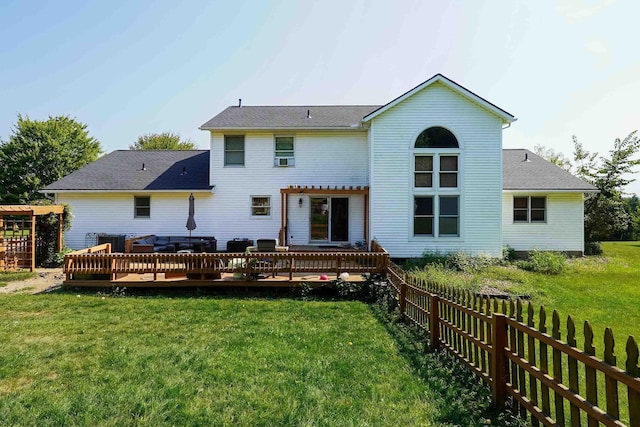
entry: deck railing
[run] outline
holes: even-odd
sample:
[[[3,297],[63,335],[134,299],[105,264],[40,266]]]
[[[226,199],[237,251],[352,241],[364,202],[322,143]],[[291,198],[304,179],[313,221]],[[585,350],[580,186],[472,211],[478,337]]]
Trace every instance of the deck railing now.
[[[617,367],[613,333],[608,327],[604,334],[604,361],[596,357],[592,326],[585,321],[583,338],[577,337],[576,326],[570,315],[563,332],[558,312],[553,311],[550,329],[547,323],[547,311],[543,306],[539,310],[537,327],[534,321],[534,306],[529,302],[525,308],[521,300],[507,302],[481,297],[428,282],[409,278],[396,265],[391,265],[387,276],[398,301],[401,315],[409,322],[416,325],[427,333],[433,348],[443,348],[455,356],[475,374],[491,387],[494,401],[499,406],[504,406],[510,397],[512,409],[525,417],[530,415],[532,425],[590,425],[623,426],[640,427],[640,374],[638,345],[632,336],[628,337],[625,348],[626,352],[625,371]],[[577,349],[577,338],[584,343],[584,350]]]
[[[183,273],[192,278],[207,279],[223,273],[241,273],[247,277],[255,277],[267,274],[272,276],[286,274],[291,281],[295,273],[316,273],[335,274],[337,279],[342,273],[357,274],[367,274],[384,273],[389,262],[388,254],[367,252],[316,252],[227,253],[109,253],[110,249],[100,248],[104,253],[97,253],[98,246],[89,249],[75,252],[65,255],[64,268],[67,282],[80,276],[95,275],[110,275],[110,280],[114,280],[127,274],[154,274],[154,280],[161,273]]]

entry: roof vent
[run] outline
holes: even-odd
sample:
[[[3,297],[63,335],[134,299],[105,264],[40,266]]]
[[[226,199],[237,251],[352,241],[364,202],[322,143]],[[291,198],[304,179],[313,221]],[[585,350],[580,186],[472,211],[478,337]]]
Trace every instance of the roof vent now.
[[[524,162],[530,162],[529,157],[528,159],[528,154],[529,153],[525,152],[525,157]]]
[[[144,163],[142,163],[142,166],[140,170],[142,171],[146,171],[146,168]]]
[[[181,175],[186,175],[187,173],[186,167],[183,167],[183,169],[180,175],[183,176]]]
[[[308,108],[307,113],[306,119],[307,117],[307,119],[311,119],[310,111]]]
[[[242,98],[238,99],[238,107],[241,108],[242,108],[242,99],[240,99]]]

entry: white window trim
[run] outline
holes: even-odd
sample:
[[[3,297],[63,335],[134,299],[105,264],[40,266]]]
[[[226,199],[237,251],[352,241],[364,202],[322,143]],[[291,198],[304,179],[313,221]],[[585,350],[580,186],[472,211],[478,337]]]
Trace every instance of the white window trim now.
[[[412,240],[450,240],[461,241],[463,232],[462,226],[463,222],[463,212],[462,208],[463,204],[463,198],[461,193],[446,193],[430,192],[432,193],[419,194],[413,193],[411,197],[410,217],[411,237]],[[414,197],[433,197],[433,234],[429,235],[425,234],[415,234],[414,221],[415,216],[414,211]],[[458,235],[454,235],[448,234],[444,235],[440,235],[440,197],[458,197]]]
[[[245,167],[246,163],[246,158],[247,150],[246,148],[247,144],[246,139],[246,135],[232,134],[223,134],[223,167],[227,168],[241,168]],[[227,164],[227,159],[226,138],[229,137],[243,137],[243,164]]]
[[[410,225],[410,240],[417,241],[463,241],[464,237],[463,235],[464,213],[463,209],[464,203],[464,194],[462,186],[463,180],[463,169],[464,157],[461,148],[414,148],[410,152],[410,162],[411,166],[410,183],[409,187],[410,191],[409,223]],[[414,197],[427,197],[429,196],[434,197],[434,235],[428,235],[415,234],[414,225]],[[439,229],[440,205],[439,196],[458,196],[458,235],[439,235]],[[433,156],[432,187],[415,187],[415,157],[427,155]],[[458,158],[457,187],[439,187],[440,181],[440,156],[455,156]]]
[[[512,198],[511,212],[512,222],[514,224],[544,224],[548,223],[549,208],[547,195],[522,195],[514,194]],[[544,221],[532,221],[531,216],[532,207],[531,204],[531,198],[542,198],[545,200],[544,217]],[[516,220],[514,213],[516,209],[515,206],[515,198],[527,198],[527,220]]]
[[[272,201],[272,197],[269,195],[250,195],[250,218],[259,220],[262,219],[270,219],[272,216],[273,208]],[[269,214],[267,215],[254,215],[254,207],[261,207],[259,206],[254,206],[254,198],[267,198],[268,202]]]
[[[295,167],[296,138],[295,135],[277,134],[279,135],[274,135],[273,142],[274,166],[275,167],[279,167],[276,162],[281,158],[288,158],[294,160],[289,163],[287,167]],[[293,145],[292,154],[291,156],[277,156],[277,138],[292,138]]]
[[[133,200],[133,218],[136,219],[146,220],[147,219],[151,219],[151,196],[149,195],[134,195]],[[149,215],[147,216],[138,216],[137,213],[138,208],[137,201],[140,198],[147,198],[149,199],[149,203],[148,207],[149,211]],[[144,207],[146,206],[142,206],[140,207]]]

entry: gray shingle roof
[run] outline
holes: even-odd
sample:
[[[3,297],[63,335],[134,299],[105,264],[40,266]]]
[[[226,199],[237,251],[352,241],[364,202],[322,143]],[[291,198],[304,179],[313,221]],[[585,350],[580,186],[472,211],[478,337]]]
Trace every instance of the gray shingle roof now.
[[[107,155],[79,170],[44,188],[42,192],[79,191],[136,191],[209,190],[209,150],[184,151],[162,150],[118,150]],[[504,149],[503,154],[503,190],[542,191],[596,191],[594,187],[526,149]],[[141,170],[144,163],[145,170]]]
[[[589,192],[598,190],[594,187],[561,168],[526,149],[505,149],[503,152],[503,190],[556,191],[582,191]]]
[[[201,126],[200,130],[227,129],[349,129],[360,126],[362,118],[381,106],[363,105],[352,105],[349,106],[230,106]],[[311,117],[306,117],[308,112]]]
[[[135,191],[182,190],[207,190],[211,188],[209,184],[209,150],[191,150],[187,151],[165,150],[118,150],[100,158],[100,159],[44,188],[41,192],[76,191]],[[146,170],[142,170],[143,163]]]

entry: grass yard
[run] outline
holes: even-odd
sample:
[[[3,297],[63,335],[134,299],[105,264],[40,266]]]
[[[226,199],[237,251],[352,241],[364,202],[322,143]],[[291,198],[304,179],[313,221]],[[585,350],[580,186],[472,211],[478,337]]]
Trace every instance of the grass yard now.
[[[480,425],[488,399],[487,394],[475,396],[472,385],[457,383],[447,363],[432,368],[411,346],[410,340],[394,339],[393,325],[383,322],[376,310],[360,302],[210,297],[116,297],[84,293],[78,295],[64,292],[36,296],[8,295],[0,297],[0,418],[3,426],[126,426],[130,425],[247,426],[315,426]],[[458,396],[467,394],[473,406],[461,406]]]
[[[616,338],[616,350],[619,355],[623,354],[627,337],[632,334],[636,339],[640,339],[640,242],[607,242],[602,245],[604,255],[568,260],[566,271],[556,276],[525,271],[512,266],[494,266],[475,272],[456,272],[432,267],[419,274],[457,287],[478,290],[485,286],[491,286],[516,295],[530,295],[536,310],[536,324],[539,305],[544,305],[548,311],[548,326],[553,309],[558,310],[565,331],[567,315],[571,315],[576,322],[578,336],[582,338],[582,325],[585,320],[589,320],[594,330],[596,350],[602,358],[604,328],[611,327]],[[625,357],[618,357],[618,365],[624,364]]]

